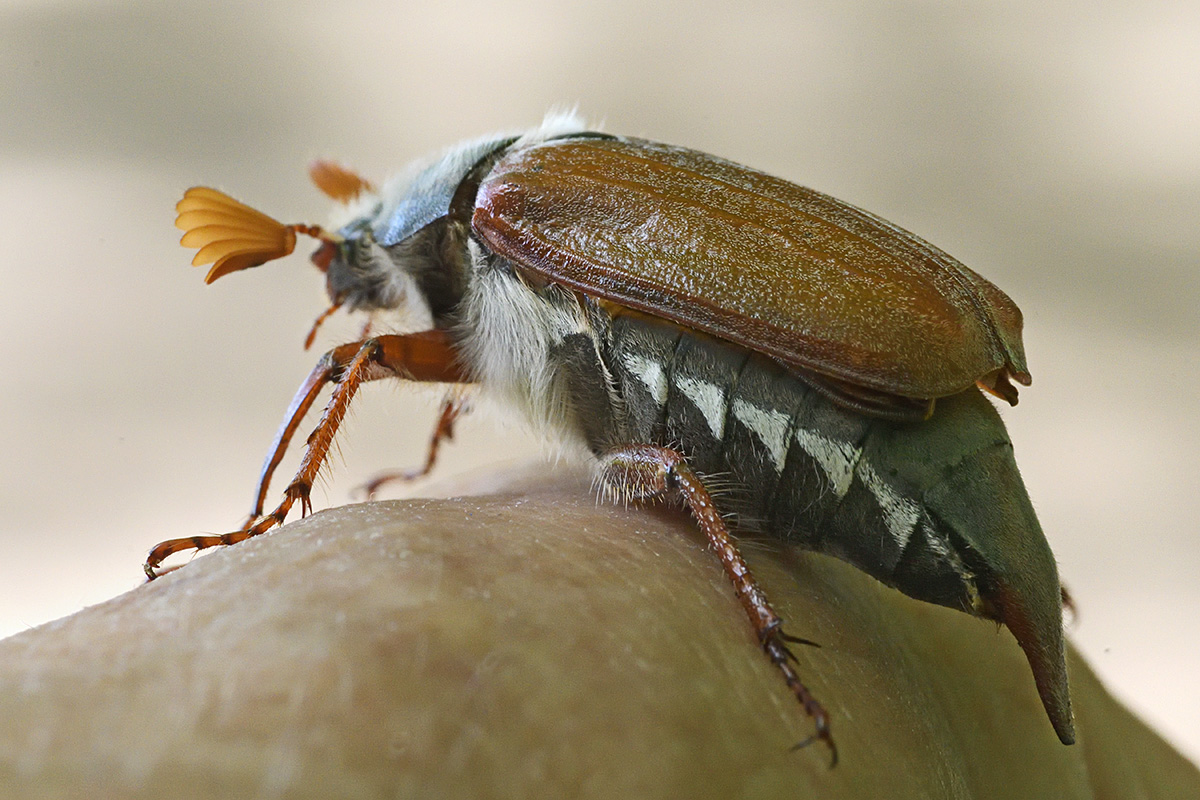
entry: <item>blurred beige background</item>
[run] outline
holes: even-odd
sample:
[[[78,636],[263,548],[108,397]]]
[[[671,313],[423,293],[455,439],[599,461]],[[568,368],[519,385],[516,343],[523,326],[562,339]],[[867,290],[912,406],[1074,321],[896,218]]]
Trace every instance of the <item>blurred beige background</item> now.
[[[921,234],[998,283],[1024,308],[1033,385],[1006,415],[1031,494],[1082,614],[1072,636],[1114,691],[1192,757],[1200,759],[1200,621],[1200,458],[1198,351],[1200,280],[1200,7],[1193,2],[853,2],[698,3],[606,2],[323,3],[44,2],[0,0],[0,215],[8,241],[2,252],[0,414],[0,636],[23,630],[139,585],[145,549],[164,538],[231,529],[247,511],[256,471],[291,395],[322,349],[353,337],[355,322],[336,317],[311,354],[299,344],[323,302],[320,278],[301,257],[205,286],[172,226],[173,204],[191,183],[213,184],[286,221],[323,222],[327,206],[303,174],[310,158],[332,155],[379,177],[456,140],[497,129],[532,126],[552,104],[572,104],[610,130],[685,144],[761,168],[861,205]],[[420,461],[438,396],[397,386],[368,387],[317,505],[346,503],[354,486],[378,470]],[[443,474],[540,452],[515,429],[504,432],[476,414],[444,453]]]

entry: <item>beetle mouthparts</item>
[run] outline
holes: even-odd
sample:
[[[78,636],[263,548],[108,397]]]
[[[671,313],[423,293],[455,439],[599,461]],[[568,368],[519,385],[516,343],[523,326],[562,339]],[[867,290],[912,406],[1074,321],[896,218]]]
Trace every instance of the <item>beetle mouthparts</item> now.
[[[286,225],[238,201],[218,190],[207,187],[191,187],[176,205],[178,215],[174,225],[185,232],[180,241],[182,246],[199,248],[191,263],[195,266],[213,263],[205,281],[209,284],[225,274],[254,267],[290,254],[295,248],[297,234],[305,234],[326,242],[336,243],[340,239],[318,227],[301,224]]]

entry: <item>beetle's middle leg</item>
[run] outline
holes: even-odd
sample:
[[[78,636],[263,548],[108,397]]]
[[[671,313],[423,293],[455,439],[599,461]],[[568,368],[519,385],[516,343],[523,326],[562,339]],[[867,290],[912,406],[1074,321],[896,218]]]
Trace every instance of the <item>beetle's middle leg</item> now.
[[[785,634],[782,629],[783,621],[774,610],[752,575],[706,487],[679,452],[654,445],[631,445],[615,448],[602,455],[600,479],[602,490],[608,494],[636,500],[653,498],[677,491],[682,496],[720,560],[768,658],[782,673],[787,684],[814,722],[816,730],[813,736],[796,746],[802,747],[815,740],[824,741],[831,750],[833,764],[837,763],[837,750],[831,735],[828,715],[800,679],[793,666],[796,659],[787,646],[788,642],[812,644]]]
[[[313,483],[328,454],[337,431],[352,399],[363,382],[389,377],[428,382],[465,382],[467,378],[460,368],[457,352],[445,331],[432,330],[406,335],[385,335],[343,345],[326,353],[297,392],[278,431],[261,471],[252,512],[240,530],[225,534],[189,537],[161,542],[152,549],[144,566],[148,578],[153,579],[161,562],[174,553],[236,543],[264,532],[281,523],[298,500],[305,515],[311,510],[309,497]],[[324,386],[334,382],[335,388],[319,422],[307,439],[305,453],[298,472],[285,491],[284,499],[270,514],[262,514],[270,481],[303,418]]]
[[[427,448],[425,461],[422,466],[408,470],[387,472],[377,475],[358,489],[368,500],[372,499],[383,485],[397,481],[412,482],[428,476],[434,468],[441,443],[453,439],[455,422],[464,414],[468,412],[467,400],[461,396],[453,395],[446,398],[443,402],[439,417]]]

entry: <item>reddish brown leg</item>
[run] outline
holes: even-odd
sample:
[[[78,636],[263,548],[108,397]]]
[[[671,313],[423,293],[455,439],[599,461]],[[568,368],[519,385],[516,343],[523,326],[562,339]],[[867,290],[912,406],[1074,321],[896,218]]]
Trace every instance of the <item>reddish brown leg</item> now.
[[[342,307],[342,302],[334,302],[331,306],[319,315],[312,326],[304,341],[304,350],[310,349],[320,328],[324,322],[338,310]],[[360,339],[365,339],[366,335],[364,334]]]
[[[368,499],[372,499],[382,485],[395,481],[411,482],[425,477],[431,473],[436,462],[437,455],[441,441],[453,440],[453,427],[456,420],[467,411],[464,399],[460,397],[449,397],[444,400],[439,418],[429,443],[425,462],[420,468],[379,474],[359,489]]]
[[[174,553],[236,543],[264,532],[281,523],[298,499],[305,515],[311,510],[309,494],[351,400],[363,382],[389,377],[428,382],[463,382],[467,379],[458,366],[457,353],[445,331],[432,330],[413,334],[382,336],[340,346],[326,353],[295,395],[261,471],[253,511],[240,530],[225,534],[189,537],[165,541],[152,548],[144,567],[147,577],[153,580],[162,561]],[[308,438],[305,453],[298,472],[285,491],[284,499],[274,511],[264,516],[263,509],[270,481],[300,423],[326,383],[337,384],[320,420]]]
[[[797,660],[787,646],[787,642],[810,643],[784,634],[782,622],[755,581],[704,484],[677,451],[653,445],[630,445],[611,450],[601,458],[601,485],[606,493],[620,498],[649,499],[676,492],[681,494],[721,562],[768,658],[782,673],[787,684],[815,724],[815,733],[795,747],[803,747],[817,740],[825,741],[831,751],[833,765],[837,763],[837,751],[831,734],[828,715],[802,682],[792,665]]]

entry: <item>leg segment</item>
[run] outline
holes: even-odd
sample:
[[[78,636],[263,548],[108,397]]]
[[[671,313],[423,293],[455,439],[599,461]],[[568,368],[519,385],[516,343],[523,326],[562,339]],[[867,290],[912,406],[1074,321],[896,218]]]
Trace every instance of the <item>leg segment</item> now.
[[[326,353],[295,395],[262,468],[251,515],[238,531],[219,535],[198,536],[164,541],[152,549],[143,568],[150,580],[157,576],[156,569],[166,557],[181,551],[233,544],[264,532],[281,523],[298,499],[304,514],[311,510],[309,494],[351,400],[363,382],[389,377],[428,382],[463,382],[468,379],[462,372],[452,343],[444,331],[434,330],[412,334],[381,336],[343,345]],[[270,480],[303,418],[326,383],[335,383],[334,391],[319,422],[307,440],[305,453],[298,471],[278,508],[264,516],[263,510]]]
[[[833,763],[837,762],[837,751],[831,735],[828,714],[801,681],[793,666],[796,659],[786,645],[790,642],[811,644],[784,634],[781,621],[750,572],[704,484],[677,451],[653,445],[631,445],[615,448],[601,457],[601,485],[606,493],[622,499],[651,499],[676,491],[682,496],[720,560],[768,658],[782,673],[787,684],[815,724],[816,732],[796,747],[802,747],[816,740],[824,741],[831,750]]]
[[[411,482],[427,476],[433,471],[441,441],[453,440],[453,426],[457,419],[467,411],[466,401],[460,397],[451,396],[444,400],[439,418],[428,446],[426,459],[422,467],[403,471],[385,473],[378,475],[361,487],[361,491],[366,495],[367,499],[372,499],[381,486],[394,481]]]

